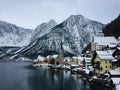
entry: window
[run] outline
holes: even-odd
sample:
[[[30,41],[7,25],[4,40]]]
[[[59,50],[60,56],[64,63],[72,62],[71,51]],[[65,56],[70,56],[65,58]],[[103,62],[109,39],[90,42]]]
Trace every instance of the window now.
[[[111,61],[108,62],[111,63]]]
[[[107,69],[107,66],[106,67]]]
[[[111,70],[111,65],[110,68]]]
[[[104,62],[107,63],[107,61]]]

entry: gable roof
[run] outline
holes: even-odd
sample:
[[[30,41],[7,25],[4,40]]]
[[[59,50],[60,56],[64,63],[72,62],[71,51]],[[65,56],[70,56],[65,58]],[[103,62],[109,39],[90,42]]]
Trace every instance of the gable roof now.
[[[112,53],[107,51],[96,51],[97,54],[101,60],[113,60],[114,58],[112,55]]]
[[[109,70],[110,74],[113,75],[120,75],[120,72],[115,70]]]
[[[111,46],[116,46],[117,45],[117,41],[114,37],[110,36],[112,37],[94,37],[94,43],[96,43],[100,45],[108,45],[109,44]]]

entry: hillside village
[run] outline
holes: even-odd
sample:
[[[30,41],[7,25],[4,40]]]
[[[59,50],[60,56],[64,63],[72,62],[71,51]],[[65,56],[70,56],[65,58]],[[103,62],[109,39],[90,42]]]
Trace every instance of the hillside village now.
[[[61,41],[59,55],[49,55],[46,57],[44,57],[40,55],[38,57],[35,61],[34,59],[34,66],[39,66],[43,68],[48,68],[61,69],[65,69],[73,71],[71,72],[75,72],[79,74],[80,74],[84,72],[84,75],[88,75],[86,78],[89,82],[101,84],[103,83],[107,84],[108,80],[110,80],[109,85],[117,85],[116,88],[119,88],[120,80],[120,37],[117,39],[114,37],[113,36],[105,37],[103,33],[98,33],[100,34],[96,37],[94,37],[94,39],[92,43],[91,44],[91,51],[86,51],[86,53],[78,56],[68,57],[64,57],[64,49]],[[91,75],[91,73],[93,77],[92,78],[91,77],[87,78],[89,76]],[[97,82],[95,81],[100,80]],[[102,76],[103,74],[104,78]],[[89,80],[91,79],[91,81]],[[112,84],[111,82],[112,80]]]

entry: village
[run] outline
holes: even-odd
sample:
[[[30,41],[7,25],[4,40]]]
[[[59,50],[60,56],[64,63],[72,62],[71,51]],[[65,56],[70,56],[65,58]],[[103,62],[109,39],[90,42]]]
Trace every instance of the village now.
[[[64,57],[64,49],[62,46],[62,42],[60,48],[61,48],[60,51],[59,55],[49,55],[46,57],[44,57],[40,55],[39,54],[36,60],[34,60],[34,62],[33,66],[37,67],[41,67],[47,69],[47,68],[58,69],[62,69],[69,70],[73,73],[76,73],[82,75],[90,84],[92,88],[96,88],[96,86],[98,90],[99,88],[97,87],[107,88],[107,90],[111,90],[114,88],[116,88],[116,90],[120,90],[120,37],[117,39],[114,37],[113,36],[105,37],[103,33],[100,32],[98,36],[94,37],[93,41],[91,44],[91,50],[86,52],[85,54],[82,54],[78,56],[68,57]]]

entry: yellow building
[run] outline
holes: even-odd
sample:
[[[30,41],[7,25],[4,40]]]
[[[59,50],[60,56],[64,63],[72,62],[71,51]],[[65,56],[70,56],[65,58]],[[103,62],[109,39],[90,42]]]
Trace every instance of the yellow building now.
[[[96,53],[96,57],[94,63],[95,73],[100,74],[98,73],[102,74],[112,69],[112,61],[114,58],[110,52],[106,51],[96,51],[97,55]]]

